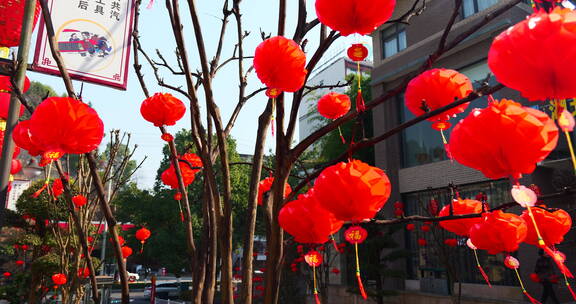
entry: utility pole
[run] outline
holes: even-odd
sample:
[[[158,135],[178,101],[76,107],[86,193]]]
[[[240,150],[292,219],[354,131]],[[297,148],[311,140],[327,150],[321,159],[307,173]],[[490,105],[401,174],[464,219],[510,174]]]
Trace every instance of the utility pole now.
[[[5,129],[3,144],[0,161],[0,227],[4,225],[4,216],[8,194],[8,186],[10,174],[11,163],[15,145],[12,139],[13,130],[18,122],[21,104],[15,93],[11,93],[10,103],[7,120],[4,122],[0,122],[0,129]],[[21,34],[17,57],[17,63],[15,75],[15,82],[18,88],[22,91],[26,75],[27,65],[29,54],[31,38],[34,24],[34,18],[37,0],[19,0],[26,2],[22,24]]]

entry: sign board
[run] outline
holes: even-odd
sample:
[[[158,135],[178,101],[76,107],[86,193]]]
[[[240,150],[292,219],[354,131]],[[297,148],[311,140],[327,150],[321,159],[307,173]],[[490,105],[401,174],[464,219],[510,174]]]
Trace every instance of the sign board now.
[[[47,0],[51,14],[57,43],[69,73],[73,79],[109,86],[125,90],[127,85],[128,67],[130,55],[130,45],[134,12],[133,0]],[[59,71],[50,49],[44,23],[40,23],[33,65],[33,70],[50,74],[59,75]]]

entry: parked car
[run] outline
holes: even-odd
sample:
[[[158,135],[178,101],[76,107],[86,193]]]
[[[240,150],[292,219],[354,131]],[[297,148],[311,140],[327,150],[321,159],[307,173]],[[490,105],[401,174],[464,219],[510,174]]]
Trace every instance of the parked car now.
[[[157,283],[156,286],[156,297],[165,299],[169,298],[178,297],[180,296],[180,291],[181,289],[179,284],[175,282],[172,282],[168,283]],[[149,298],[151,297],[151,286],[146,286],[144,292],[144,297]]]

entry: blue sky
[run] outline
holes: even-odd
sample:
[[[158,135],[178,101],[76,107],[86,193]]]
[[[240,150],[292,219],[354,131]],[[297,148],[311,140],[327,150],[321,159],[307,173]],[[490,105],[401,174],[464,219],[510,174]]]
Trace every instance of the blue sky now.
[[[139,112],[140,104],[144,97],[131,65],[127,92],[87,83],[84,86],[83,99],[92,104],[104,122],[106,131],[118,129],[132,134],[132,143],[139,145],[134,157],[138,162],[147,156],[146,161],[134,178],[141,187],[148,188],[153,185],[159,163],[162,158],[161,150],[164,144],[157,129],[143,119]],[[175,63],[173,55],[175,48],[164,2],[156,0],[152,9],[146,9],[147,0],[143,0],[144,4],[141,11],[140,30],[142,47],[151,55],[155,57],[155,49],[159,48],[168,61]],[[251,31],[250,35],[245,41],[245,55],[252,55],[255,48],[261,41],[260,30],[275,34],[276,29],[278,2],[269,0],[245,0],[241,6],[244,30]],[[257,125],[257,118],[264,108],[267,100],[263,93],[248,102],[239,117],[232,135],[237,140],[239,153],[253,154],[254,135]],[[236,104],[238,91],[237,66],[232,63],[221,70],[214,81],[215,96],[221,110],[223,119],[227,121]],[[209,58],[214,54],[221,25],[222,1],[197,1]],[[193,70],[199,69],[198,58],[186,1],[181,1],[181,11],[183,18],[185,37]],[[232,16],[228,25],[228,29],[221,61],[231,57],[236,39],[236,25]],[[51,86],[59,93],[63,93],[65,89],[60,78],[34,73],[28,73],[29,78]],[[288,1],[287,36],[292,36],[297,16],[297,1]],[[144,72],[150,92],[170,92],[158,86],[150,68],[141,57]],[[334,52],[349,45],[350,41],[369,40],[369,37],[351,37],[340,39],[328,53]],[[190,127],[190,117],[188,111],[176,126],[168,128],[173,135],[180,129]],[[309,57],[317,45],[318,29],[308,34],[310,40],[306,48]],[[162,70],[166,83],[185,86],[184,78],[171,76],[168,71]],[[253,73],[249,79],[247,93],[262,86]],[[308,20],[315,18],[313,1],[308,1]],[[274,148],[269,136],[267,150]],[[74,82],[76,91],[80,91],[80,82]],[[199,91],[199,96],[203,99],[203,92]]]

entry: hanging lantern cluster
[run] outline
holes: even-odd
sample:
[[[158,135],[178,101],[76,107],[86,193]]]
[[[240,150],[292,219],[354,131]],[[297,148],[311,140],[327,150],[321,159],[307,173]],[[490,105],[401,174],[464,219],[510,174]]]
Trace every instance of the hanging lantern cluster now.
[[[151,235],[151,231],[143,227],[142,228],[136,231],[135,235],[136,239],[140,241],[141,245],[141,248],[140,253],[144,252],[143,251],[143,248],[146,241]]]
[[[193,153],[186,153],[179,158],[178,165],[183,179],[184,187],[186,187],[192,183],[195,179],[196,173],[200,171],[203,166],[202,161],[199,156]],[[177,177],[175,168],[172,163],[169,168],[164,171],[161,175],[161,179],[164,184],[174,189],[179,189],[179,182]],[[174,195],[174,199],[178,202],[180,214],[180,218],[183,223],[185,219],[183,211],[181,205],[180,201],[182,198],[182,193],[178,192]]]
[[[140,112],[144,119],[152,123],[157,127],[162,127],[175,125],[175,123],[183,117],[186,111],[186,108],[183,102],[169,93],[157,93],[152,96],[144,100],[141,105]],[[166,133],[163,131],[161,138],[166,141],[171,141],[175,138],[170,133]]]
[[[26,2],[26,0],[13,0],[11,1],[2,1],[0,4],[0,33],[3,33],[0,37],[0,47],[14,47],[19,46],[22,27],[22,23]],[[33,28],[35,27],[41,10],[40,3],[38,0],[35,8],[33,22]]]
[[[323,262],[323,256],[318,251],[314,250],[312,250],[305,255],[305,260],[308,265],[313,268],[313,292],[316,304],[320,304],[321,303],[319,298],[317,285],[316,272],[316,267],[319,267]]]
[[[308,193],[299,196],[297,200],[288,203],[281,208],[278,220],[281,227],[294,237],[296,242],[305,243],[321,244],[329,240],[330,235],[336,233],[345,221],[358,223],[366,219],[373,218],[384,205],[390,196],[391,188],[389,179],[381,169],[370,166],[358,160],[352,160],[328,167],[321,173]],[[356,247],[357,271],[358,283],[363,297],[366,297],[361,280],[357,248],[357,244],[361,243],[367,238],[367,231],[356,225],[345,231],[345,238]],[[343,249],[332,239],[333,244],[339,253]],[[294,272],[296,267],[292,267]]]

